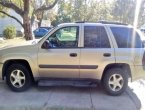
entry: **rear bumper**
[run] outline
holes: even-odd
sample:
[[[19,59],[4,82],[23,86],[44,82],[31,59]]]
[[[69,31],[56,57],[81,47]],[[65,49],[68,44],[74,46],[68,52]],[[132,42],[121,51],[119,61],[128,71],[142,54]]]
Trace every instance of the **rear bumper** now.
[[[132,81],[134,81],[140,79],[144,79],[145,77],[145,70],[144,70],[142,65],[140,66],[134,66],[134,71],[132,75]]]
[[[4,64],[0,63],[0,80],[2,80],[2,69],[3,65]]]

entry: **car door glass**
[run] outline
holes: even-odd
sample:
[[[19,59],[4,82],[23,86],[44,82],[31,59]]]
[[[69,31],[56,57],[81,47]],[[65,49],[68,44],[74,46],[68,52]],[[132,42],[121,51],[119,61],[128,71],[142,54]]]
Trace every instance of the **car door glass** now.
[[[110,43],[108,37],[108,36],[104,27],[100,26],[85,26],[84,29],[84,47],[87,48],[110,48]]]
[[[74,48],[78,47],[78,41],[79,31],[79,27],[75,26],[71,26],[73,27],[65,27],[58,30],[54,33],[48,38],[50,45],[49,49],[50,48]]]

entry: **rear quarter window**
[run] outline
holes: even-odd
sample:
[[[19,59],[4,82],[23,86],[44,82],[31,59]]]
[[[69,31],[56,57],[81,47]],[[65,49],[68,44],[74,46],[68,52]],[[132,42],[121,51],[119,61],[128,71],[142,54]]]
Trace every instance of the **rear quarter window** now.
[[[140,37],[138,33],[139,32],[136,32],[133,28],[121,27],[110,27],[113,34],[117,43],[119,49],[120,48],[142,48],[142,42]]]

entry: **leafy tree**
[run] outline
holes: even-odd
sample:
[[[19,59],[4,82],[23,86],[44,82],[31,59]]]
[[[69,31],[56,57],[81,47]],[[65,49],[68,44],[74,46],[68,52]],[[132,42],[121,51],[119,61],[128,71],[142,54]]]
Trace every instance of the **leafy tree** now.
[[[132,24],[134,19],[135,7],[136,5],[134,0],[115,0],[114,5],[112,12],[113,18],[114,19],[120,22]]]
[[[107,0],[99,0],[101,1],[95,0],[70,0],[68,1],[64,0],[60,0],[58,3],[58,13],[55,20],[51,23],[54,25],[56,25],[60,23],[66,22],[83,21],[97,22],[99,20],[111,20],[112,18],[111,12],[112,7],[112,3]]]
[[[110,3],[108,0],[102,0],[100,1],[94,1],[90,2],[90,4],[87,10],[89,10],[87,12],[86,19],[89,21],[98,22],[96,21],[103,20],[108,20],[108,21],[112,20],[112,14],[111,16],[112,6],[113,5],[111,1]]]
[[[139,18],[138,21],[138,26],[143,26],[141,25],[145,24],[145,0],[142,0],[141,6],[140,9],[139,17],[137,18]]]
[[[71,14],[72,10],[71,8],[72,8],[71,4],[71,0],[70,1],[60,0],[59,0],[58,5],[58,10],[57,15],[56,15],[54,20],[53,20],[51,24],[54,26],[58,25],[57,24],[63,23],[66,22],[64,23],[68,22],[72,22],[72,12]]]
[[[19,23],[20,23],[23,28],[24,28],[24,32],[26,40],[30,40],[33,39],[32,34],[32,32],[31,25],[34,20],[34,16],[39,13],[44,11],[52,9],[54,7],[58,0],[55,0],[51,5],[49,1],[48,3],[48,0],[0,0],[0,13],[2,13],[14,19]],[[23,18],[23,24],[19,19],[18,20],[15,16],[11,15],[4,10],[7,9],[11,9],[13,10]],[[39,1],[44,1],[43,4],[39,5],[39,6],[38,8],[37,6],[37,2],[38,4],[41,2]]]
[[[112,12],[113,20],[114,20],[125,23],[132,24],[134,23],[134,17],[136,16],[135,13],[136,6],[137,2],[137,0],[114,0],[113,7],[114,5]],[[144,24],[145,20],[145,0],[142,0],[141,2],[140,11],[139,9],[138,23],[138,27]]]

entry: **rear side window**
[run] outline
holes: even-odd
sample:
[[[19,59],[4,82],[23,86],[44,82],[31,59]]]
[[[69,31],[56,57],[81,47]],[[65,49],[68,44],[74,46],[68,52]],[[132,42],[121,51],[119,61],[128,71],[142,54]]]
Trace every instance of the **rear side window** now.
[[[136,31],[133,30],[133,28],[117,27],[111,27],[111,30],[114,36],[118,46],[118,48],[142,48],[142,42],[139,35]]]
[[[105,28],[102,26],[85,26],[84,29],[84,47],[87,48],[110,48],[110,44],[109,41]]]

